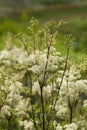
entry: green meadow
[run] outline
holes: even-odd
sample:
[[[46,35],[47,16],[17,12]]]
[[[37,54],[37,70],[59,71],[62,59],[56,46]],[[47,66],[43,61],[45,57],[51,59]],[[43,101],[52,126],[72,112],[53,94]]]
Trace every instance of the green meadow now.
[[[30,13],[27,12],[27,11],[19,13],[21,14],[15,17],[11,16],[5,17],[0,18],[0,49],[4,49],[3,48],[5,45],[5,38],[8,32],[14,33],[12,34],[15,35],[19,33],[23,33],[27,34],[29,33],[28,31],[29,21],[32,17],[36,17],[34,18],[39,19],[41,24],[45,24],[46,21],[51,20],[55,20],[60,21],[58,20],[63,20],[69,23],[66,24],[66,25],[61,28],[60,28],[58,36],[58,41],[57,39],[56,47],[61,53],[65,55],[66,51],[66,50],[63,44],[64,40],[64,36],[70,34],[72,34],[73,37],[75,37],[75,45],[71,49],[70,56],[77,61],[78,57],[83,54],[86,53],[87,53],[87,14],[87,10],[86,6],[82,6],[78,7],[79,6],[75,7],[69,7],[65,8],[63,7],[59,9],[56,8],[58,7],[52,8],[52,7],[43,11],[33,11]]]

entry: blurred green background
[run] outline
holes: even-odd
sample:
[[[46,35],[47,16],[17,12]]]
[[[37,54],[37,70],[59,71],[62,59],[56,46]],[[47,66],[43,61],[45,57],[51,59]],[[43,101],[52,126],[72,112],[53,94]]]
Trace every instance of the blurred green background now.
[[[63,38],[64,34],[72,34],[76,39],[77,44],[74,47],[72,51],[72,56],[73,56],[85,53],[87,54],[87,0],[0,0],[0,49],[2,49],[5,43],[4,42],[4,38],[7,32],[11,32],[15,34],[22,32],[24,33],[28,33],[27,27],[30,19],[33,17],[38,18],[43,24],[45,21],[52,20],[63,20],[68,21],[68,23],[65,27],[61,28],[59,36],[58,43],[57,47],[59,51],[64,52],[64,49],[60,42],[63,42]]]

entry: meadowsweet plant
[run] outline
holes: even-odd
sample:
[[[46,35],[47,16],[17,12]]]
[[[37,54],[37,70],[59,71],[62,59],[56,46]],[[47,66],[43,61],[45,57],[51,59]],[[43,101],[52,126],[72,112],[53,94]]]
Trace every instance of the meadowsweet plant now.
[[[56,51],[55,44],[57,44],[57,40],[58,32],[60,27],[65,25],[67,23],[63,21],[58,22],[54,21],[45,22],[45,24],[41,24],[37,19],[32,18],[30,22],[28,27],[29,35],[23,34],[18,34],[15,36],[11,35],[7,35],[8,39],[6,42],[6,46],[0,53],[0,130],[84,130],[87,128],[86,124],[87,114],[87,79],[84,77],[83,79],[83,69],[80,68],[85,62],[79,66],[72,62],[69,57],[70,48],[74,45],[74,40],[71,35],[67,35],[64,39],[64,44],[66,47],[66,55],[63,57],[60,52]],[[16,44],[13,44],[14,40]]]

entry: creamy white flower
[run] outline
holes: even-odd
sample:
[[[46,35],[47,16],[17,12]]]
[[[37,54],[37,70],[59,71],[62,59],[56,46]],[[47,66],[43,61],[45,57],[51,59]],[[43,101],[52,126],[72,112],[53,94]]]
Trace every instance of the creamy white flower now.
[[[78,129],[83,130],[85,130],[85,125],[86,121],[85,120],[81,118],[81,119],[76,122],[78,127]],[[83,118],[84,118],[84,117],[83,116]]]
[[[24,122],[19,120],[19,125],[22,127],[24,124]]]
[[[24,122],[24,129],[26,130],[30,129],[28,130],[34,130],[34,126],[32,121],[29,121],[29,123],[26,119]]]
[[[84,100],[83,105],[84,108],[87,108],[87,100]]]
[[[29,121],[25,120],[23,121],[19,121],[20,126],[24,126],[24,129],[27,130],[34,130],[34,126],[32,121]]]
[[[40,87],[38,81],[37,81],[33,83],[32,89],[34,94],[36,93],[40,93]]]
[[[77,124],[73,123],[69,124],[67,124],[64,126],[64,130],[77,130],[78,129]]]
[[[50,52],[55,52],[56,51],[56,47],[55,49],[52,45],[50,48]]]
[[[7,97],[7,102],[10,103],[11,103],[11,101],[16,105],[18,102],[22,100],[22,96],[20,96],[20,95],[15,93],[13,94],[14,93],[9,93]]]
[[[51,97],[52,93],[52,86],[50,85],[45,86],[43,88],[43,92],[44,98],[48,98]]]
[[[8,116],[9,116],[11,115],[10,111],[10,107],[8,105],[4,105],[1,110],[1,115],[2,117],[7,115]]]
[[[63,128],[59,123],[56,128],[56,130],[63,130]]]
[[[31,55],[30,53],[29,59],[28,57],[29,62],[31,65],[36,63],[35,62],[36,55],[32,53]]]
[[[30,68],[29,69],[29,70],[36,74],[40,73],[40,69],[39,65],[34,65]]]
[[[29,105],[27,101],[23,99],[22,99],[17,103],[19,104],[16,104],[15,108],[17,115],[17,116],[21,117],[19,116],[26,115],[27,108],[30,107],[27,105]]]
[[[17,81],[18,82],[13,83],[10,87],[9,90],[10,88],[11,93],[19,93],[22,88],[22,83]]]
[[[7,59],[9,56],[9,52],[5,49],[1,51],[0,56],[0,60],[5,59]]]
[[[54,119],[53,125],[56,130],[57,123]]]
[[[56,104],[55,109],[58,117],[61,118],[61,119],[66,117],[67,119],[69,115],[66,99],[65,101],[65,97],[63,100],[63,98],[59,98],[59,99]]]

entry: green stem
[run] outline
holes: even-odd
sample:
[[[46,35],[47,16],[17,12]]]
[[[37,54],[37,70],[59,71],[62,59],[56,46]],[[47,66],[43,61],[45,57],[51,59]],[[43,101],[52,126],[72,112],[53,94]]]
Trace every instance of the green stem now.
[[[41,102],[42,112],[42,130],[45,130],[45,115],[44,117],[45,114],[44,105],[43,92],[43,87],[40,87],[41,98]]]
[[[37,130],[38,130],[36,122],[36,120],[34,108],[32,98],[32,78],[30,73],[28,71],[29,76],[30,88],[30,100],[32,111],[33,117],[34,125],[36,129]]]

